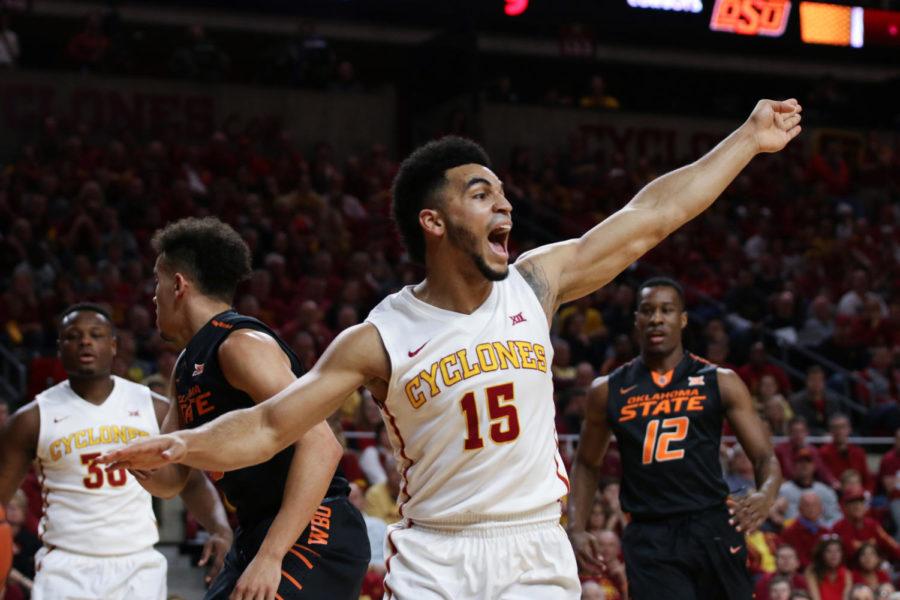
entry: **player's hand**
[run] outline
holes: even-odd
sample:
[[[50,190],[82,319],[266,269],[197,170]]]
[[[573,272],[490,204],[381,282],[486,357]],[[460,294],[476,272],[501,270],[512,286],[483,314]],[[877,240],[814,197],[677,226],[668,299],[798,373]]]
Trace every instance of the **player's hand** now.
[[[587,531],[581,532],[573,532],[569,534],[571,544],[575,553],[577,562],[580,570],[593,574],[601,574],[606,568],[605,562],[600,553],[600,544],[596,537]]]
[[[765,520],[771,507],[771,503],[764,493],[755,492],[746,496],[735,499],[729,497],[726,502],[731,516],[729,523],[739,532],[748,534],[754,532]]]
[[[160,468],[171,463],[177,463],[187,455],[187,445],[176,433],[149,438],[129,444],[120,448],[101,454],[94,462],[108,465],[107,470],[122,468],[134,470],[151,470]]]
[[[768,153],[780,151],[795,137],[800,133],[801,129],[800,125],[802,108],[795,98],[783,101],[760,100],[752,112],[745,125],[748,127],[756,142],[758,151]]]
[[[233,533],[229,530],[211,533],[204,545],[201,557],[198,563],[199,568],[209,565],[204,580],[207,586],[210,586],[222,569],[226,554],[229,550],[233,541]]]
[[[274,557],[261,554],[257,554],[242,574],[228,600],[274,600],[281,579],[282,561]]]

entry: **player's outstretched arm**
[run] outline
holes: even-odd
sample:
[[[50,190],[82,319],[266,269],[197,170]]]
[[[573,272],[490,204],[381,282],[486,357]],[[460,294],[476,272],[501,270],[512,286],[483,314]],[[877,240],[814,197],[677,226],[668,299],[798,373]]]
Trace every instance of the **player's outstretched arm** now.
[[[309,523],[326,493],[343,452],[342,448],[327,423],[322,421],[305,434],[294,445],[294,454],[288,473],[280,508],[256,554],[236,584],[230,600],[274,600],[282,575],[282,561]],[[257,403],[264,402],[292,383],[296,379],[287,356],[274,339],[266,333],[249,330],[240,330],[232,334],[220,347],[218,356],[224,375],[231,385],[245,392]]]
[[[600,572],[604,567],[598,540],[585,530],[592,510],[594,499],[599,487],[599,472],[610,441],[611,433],[608,425],[606,411],[608,396],[608,376],[596,379],[590,390],[572,475],[572,486],[568,503],[569,534],[579,565],[588,572]]]
[[[377,330],[370,324],[364,323],[345,330],[334,340],[313,369],[272,398],[252,408],[234,411],[194,430],[182,431],[140,441],[100,456],[99,461],[128,468],[151,469],[175,462],[210,471],[228,471],[264,462],[292,443],[338,408],[345,398],[356,389],[374,379],[389,380],[390,365]]]
[[[753,466],[757,490],[753,493],[729,502],[729,508],[732,515],[732,522],[739,531],[749,533],[755,531],[766,519],[777,497],[782,481],[780,465],[774,453],[768,433],[755,410],[749,390],[737,374],[732,370],[720,368],[717,372],[718,382],[726,416],[748,458]]]
[[[516,264],[535,290],[547,313],[552,314],[557,306],[595,291],[610,281],[629,265],[677,229],[711,205],[756,154],[779,151],[800,132],[800,105],[792,99],[785,101],[760,100],[747,121],[703,157],[693,163],[662,176],[647,185],[624,207],[578,238],[544,246],[524,254]]]
[[[148,492],[157,497],[168,499],[172,498],[182,493],[188,483],[191,469],[180,464],[171,464],[152,471],[138,470],[130,470],[136,479]],[[177,404],[158,394],[152,393],[154,407],[161,433],[166,434],[177,430],[179,426],[177,410]],[[169,388],[167,393],[169,398],[173,397],[173,383],[170,377]]]
[[[19,488],[27,473],[29,467],[36,456],[36,452],[40,427],[40,416],[37,402],[31,402],[18,410],[10,417],[0,433],[0,505],[6,506]]]

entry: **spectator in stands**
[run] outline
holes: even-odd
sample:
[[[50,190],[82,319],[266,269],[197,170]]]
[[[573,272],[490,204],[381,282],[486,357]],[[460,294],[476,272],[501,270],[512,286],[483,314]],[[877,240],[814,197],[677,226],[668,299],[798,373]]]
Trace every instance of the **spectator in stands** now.
[[[822,500],[815,492],[807,491],[801,495],[799,503],[799,514],[784,530],[781,535],[781,542],[792,546],[796,551],[801,568],[805,568],[811,562],[813,549],[822,536],[833,533],[823,518]]]
[[[341,60],[338,64],[336,69],[334,81],[329,85],[329,90],[347,93],[358,93],[364,91],[362,83],[357,79],[355,66],[348,60]]]
[[[351,483],[350,487],[349,500],[362,514],[366,524],[371,550],[370,568],[378,571],[384,575],[385,569],[384,544],[387,532],[387,524],[382,520],[370,515],[365,512],[365,498],[360,486],[355,483]]]
[[[390,524],[400,520],[398,505],[398,498],[400,490],[400,474],[395,460],[392,455],[386,461],[384,467],[388,478],[383,482],[369,487],[365,495],[365,510],[366,514],[380,519]]]
[[[599,109],[616,110],[620,108],[620,103],[618,99],[612,96],[607,93],[605,80],[600,74],[591,76],[587,93],[581,97],[579,104],[582,108]]]
[[[765,375],[772,375],[778,383],[778,387],[783,392],[788,394],[791,390],[790,382],[784,370],[770,362],[767,355],[764,343],[760,340],[752,344],[749,357],[749,362],[737,370],[738,373],[748,387],[752,394],[757,394],[759,390],[759,385],[761,378]]]
[[[870,290],[869,276],[866,270],[862,269],[856,269],[852,275],[850,288],[840,299],[837,306],[837,313],[842,316],[861,317],[864,315],[864,310],[867,298],[873,300],[879,307],[884,317],[888,316],[888,311],[883,299],[877,294]]]
[[[862,488],[849,491],[844,499],[844,518],[833,525],[833,531],[840,536],[844,547],[844,554],[849,557],[854,556],[865,543],[874,544],[883,555],[895,561],[900,559],[900,544],[887,534],[876,520],[866,515],[867,509],[866,497]]]
[[[801,416],[795,416],[788,423],[788,440],[775,445],[775,452],[781,467],[784,480],[790,480],[794,478],[794,471],[796,456],[801,449],[807,449],[812,456],[815,466],[815,478],[836,487],[838,480],[832,476],[821,461],[816,448],[807,442],[808,431],[806,420]]]
[[[878,482],[881,486],[880,492],[888,499],[892,518],[895,525],[895,532],[894,537],[900,541],[900,527],[896,527],[900,522],[900,476],[900,441],[900,427],[894,433],[894,446],[882,457],[878,474]]]
[[[207,35],[204,27],[200,25],[193,25],[187,28],[184,41],[173,53],[170,60],[170,70],[173,76],[192,80],[207,81],[221,81],[228,71],[230,61],[227,56]]]
[[[818,365],[813,365],[807,369],[805,388],[791,396],[790,404],[795,414],[804,418],[810,431],[814,435],[821,435],[825,433],[830,419],[839,411],[840,402],[836,395],[827,388],[824,370]]]
[[[5,69],[10,69],[16,67],[20,54],[19,42],[17,34],[11,29],[10,18],[8,14],[0,9],[0,70]]]
[[[826,295],[820,295],[815,297],[808,307],[808,316],[798,334],[798,343],[810,348],[816,348],[820,346],[834,334],[834,308]]]
[[[753,466],[740,445],[734,445],[730,451],[731,455],[729,460],[728,469],[728,473],[725,478],[725,482],[729,487],[729,492],[733,494],[740,494],[755,489],[755,479]]]
[[[42,545],[38,537],[25,526],[28,509],[28,503],[26,495],[22,490],[18,490],[6,507],[7,519],[11,527],[14,538],[14,546],[13,565],[9,577],[11,582],[30,592],[35,574],[35,566],[34,557]]]
[[[762,321],[767,300],[764,294],[759,291],[755,284],[753,272],[748,268],[743,268],[739,271],[735,285],[731,287],[725,298],[725,302],[729,312],[751,323],[758,323]]]
[[[623,365],[634,358],[635,352],[634,344],[631,337],[624,334],[620,334],[615,337],[614,343],[600,369],[600,375],[608,375],[617,368]]]
[[[628,596],[628,585],[625,570],[625,566],[621,558],[621,545],[619,537],[615,532],[607,530],[597,535],[601,555],[606,565],[605,571],[599,576],[593,578],[603,589],[605,598],[609,600],[625,600]]]
[[[106,55],[110,42],[108,38],[103,32],[101,26],[101,16],[95,12],[87,16],[83,29],[69,40],[66,52],[68,59],[81,70],[92,71],[100,68]]]
[[[867,365],[857,373],[859,377],[856,388],[857,398],[865,405],[875,411],[871,416],[873,420],[879,421],[896,412],[896,406],[900,393],[900,371],[894,366],[891,351],[885,345],[876,345],[870,349],[870,359]]]
[[[841,413],[836,413],[829,419],[829,431],[833,440],[820,448],[819,454],[822,461],[833,477],[839,478],[847,469],[854,469],[862,476],[863,484],[868,491],[874,491],[875,482],[869,470],[865,452],[861,447],[849,442],[851,427],[849,418]]]
[[[788,403],[781,394],[775,394],[767,399],[763,406],[763,416],[773,436],[786,436],[788,433],[788,413],[790,410]]]
[[[803,499],[810,492],[818,497],[821,503],[823,522],[830,527],[841,518],[841,514],[836,493],[832,488],[818,481],[813,478],[815,468],[813,454],[808,448],[802,448],[796,453],[793,479],[782,484],[779,495],[787,499],[788,505],[785,515],[786,519],[792,519],[797,515]]]
[[[774,572],[762,575],[757,581],[755,587],[755,600],[774,600],[769,589],[770,582],[779,578],[788,582],[788,593],[792,589],[806,589],[806,582],[804,576],[799,572],[800,566],[796,550],[791,545],[783,543],[776,548],[776,566]]]
[[[554,390],[561,390],[571,386],[576,378],[576,369],[571,363],[571,357],[570,346],[568,342],[562,338],[554,337],[552,340],[554,354],[551,369],[553,374]]]
[[[877,546],[870,542],[864,542],[859,546],[854,555],[854,560],[853,579],[855,583],[862,584],[867,586],[874,590],[878,588],[881,584],[890,583],[890,576],[882,567],[883,560]]]
[[[832,536],[818,542],[813,551],[811,564],[806,568],[805,575],[810,593],[813,600],[844,600],[850,591],[852,584],[852,577],[850,571],[843,564],[843,553],[840,540]]]
[[[392,448],[383,419],[379,421],[375,426],[375,445],[365,448],[360,455],[359,462],[360,466],[363,471],[370,486],[381,484],[388,480],[388,474],[385,467],[392,459]]]
[[[777,294],[773,302],[772,311],[763,321],[763,326],[773,331],[778,338],[790,344],[798,343],[801,320],[799,307],[794,294],[787,289]]]
[[[767,585],[764,589],[764,595],[756,594],[756,599],[764,598],[767,600],[789,600],[792,591],[790,580],[783,577],[779,576],[774,578],[767,580]]]
[[[847,595],[847,600],[876,600],[874,588],[864,584],[853,584]]]

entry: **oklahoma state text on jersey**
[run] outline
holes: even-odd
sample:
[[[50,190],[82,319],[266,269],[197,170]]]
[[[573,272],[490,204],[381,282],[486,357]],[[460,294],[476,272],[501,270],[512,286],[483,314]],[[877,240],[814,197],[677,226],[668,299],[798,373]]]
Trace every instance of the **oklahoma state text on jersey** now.
[[[624,510],[638,516],[651,518],[706,509],[721,504],[727,495],[728,489],[724,481],[719,460],[719,449],[724,411],[720,398],[716,366],[687,352],[680,363],[669,373],[651,373],[640,357],[614,371],[608,381],[607,417],[618,442],[623,468],[621,500]]]

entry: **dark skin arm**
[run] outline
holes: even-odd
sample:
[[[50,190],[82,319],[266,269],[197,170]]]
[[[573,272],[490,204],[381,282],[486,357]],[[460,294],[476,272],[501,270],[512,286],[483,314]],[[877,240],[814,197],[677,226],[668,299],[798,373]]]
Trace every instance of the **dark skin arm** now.
[[[611,432],[607,421],[608,377],[602,377],[595,380],[590,390],[572,475],[572,488],[568,503],[569,535],[579,565],[582,570],[592,573],[599,573],[605,568],[598,540],[586,530],[600,478],[599,472],[611,438]]]
[[[36,454],[40,425],[40,413],[36,402],[31,402],[14,413],[8,420],[0,435],[0,504],[5,506],[12,498],[21,485]]]
[[[732,516],[730,522],[740,532],[750,533],[756,530],[765,520],[776,499],[782,482],[781,469],[772,447],[770,439],[754,408],[751,396],[746,386],[737,374],[730,370],[721,368],[716,372],[726,417],[731,425],[739,442],[753,465],[757,491],[735,500],[728,499],[729,509]]]
[[[343,450],[327,423],[323,420],[306,432],[294,445],[295,452],[287,477],[282,505],[256,555],[238,581],[230,600],[274,600],[280,580],[282,560],[308,524],[327,491]],[[265,333],[249,330],[240,330],[231,334],[220,347],[218,357],[224,375],[231,385],[246,392],[257,403],[263,403],[296,380],[287,356],[274,339]]]

